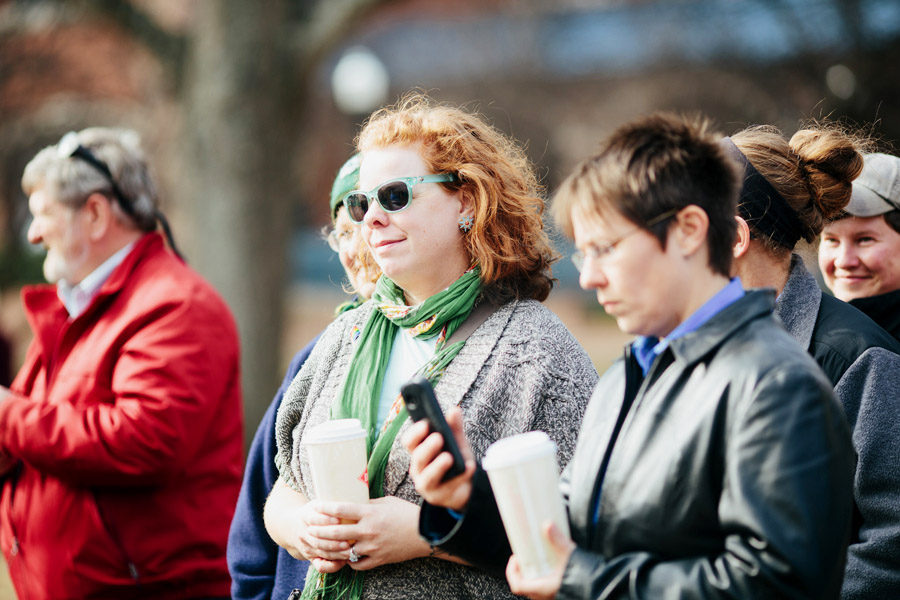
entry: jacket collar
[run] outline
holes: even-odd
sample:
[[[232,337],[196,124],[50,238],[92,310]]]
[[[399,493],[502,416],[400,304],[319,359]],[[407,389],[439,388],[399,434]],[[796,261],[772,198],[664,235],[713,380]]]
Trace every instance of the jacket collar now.
[[[853,299],[848,302],[865,313],[873,320],[885,329],[896,336],[900,331],[900,289],[880,295]]]
[[[727,306],[696,330],[672,341],[669,346],[676,360],[690,365],[695,363],[714,350],[735,332],[751,321],[772,313],[775,297],[774,290],[766,288],[747,292],[745,296]]]
[[[153,232],[145,235],[137,241],[133,250],[110,276],[100,290],[98,294],[98,298],[115,294],[121,291],[129,280],[139,264],[144,258],[159,251],[163,248],[163,239],[159,233]]]
[[[815,325],[821,303],[822,292],[813,276],[808,271],[799,255],[792,254],[790,274],[783,291],[777,300],[774,312],[781,320],[785,328],[793,338],[799,342],[803,348],[808,349],[811,343]]]
[[[22,298],[26,316],[38,342],[44,350],[55,347],[57,335],[68,320],[68,313],[58,296],[56,285],[40,284],[42,285],[25,286],[22,291]],[[111,274],[86,310],[72,322],[89,317],[108,298],[120,292],[142,259],[162,247],[162,237],[157,233],[149,233],[140,238],[136,243],[134,248]]]
[[[96,294],[118,265],[122,263],[129,253],[133,250],[137,240],[127,244],[114,253],[85,277],[77,285],[70,285],[64,280],[57,284],[58,295],[69,313],[71,319],[81,314],[91,303]]]

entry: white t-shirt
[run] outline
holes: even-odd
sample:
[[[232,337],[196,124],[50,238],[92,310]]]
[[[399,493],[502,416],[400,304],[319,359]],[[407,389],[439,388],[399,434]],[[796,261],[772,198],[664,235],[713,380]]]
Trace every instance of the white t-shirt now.
[[[434,336],[428,339],[415,338],[402,328],[398,328],[393,343],[392,348],[381,389],[377,419],[377,432],[381,429],[395,400],[399,395],[401,386],[410,380],[414,374],[434,356],[437,342],[439,336]]]

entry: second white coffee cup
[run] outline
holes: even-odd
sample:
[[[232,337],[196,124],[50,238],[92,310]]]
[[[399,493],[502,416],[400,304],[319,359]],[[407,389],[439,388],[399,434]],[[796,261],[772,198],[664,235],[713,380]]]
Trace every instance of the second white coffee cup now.
[[[556,459],[556,445],[544,432],[534,431],[502,439],[489,446],[482,461],[482,465],[488,476],[512,550],[519,562],[523,575],[527,578],[541,577],[550,573],[562,559],[553,548],[544,532],[544,524],[551,520],[568,538],[570,531],[558,483],[558,471]]]
[[[339,419],[325,422],[308,430],[300,441],[307,449],[315,496],[319,500],[361,503],[367,503],[369,499],[367,472],[366,433],[358,419]]]

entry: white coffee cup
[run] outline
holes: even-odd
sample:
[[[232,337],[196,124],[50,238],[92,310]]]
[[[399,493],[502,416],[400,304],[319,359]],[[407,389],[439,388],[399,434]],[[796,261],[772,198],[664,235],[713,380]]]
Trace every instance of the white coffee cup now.
[[[550,573],[562,559],[554,549],[544,531],[544,524],[550,520],[568,537],[570,532],[559,486],[556,456],[556,445],[544,432],[534,431],[502,439],[489,446],[482,461],[482,465],[488,476],[512,550],[519,562],[523,575],[527,578],[541,577]]]
[[[368,503],[369,499],[367,472],[366,433],[358,419],[339,419],[325,422],[306,431],[301,442],[307,449],[315,497],[320,500],[360,503]]]

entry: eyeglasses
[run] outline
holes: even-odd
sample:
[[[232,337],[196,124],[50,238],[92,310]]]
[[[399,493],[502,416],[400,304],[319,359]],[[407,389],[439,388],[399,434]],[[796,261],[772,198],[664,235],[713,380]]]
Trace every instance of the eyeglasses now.
[[[57,155],[62,158],[77,158],[89,164],[106,178],[111,188],[116,201],[125,213],[136,222],[140,221],[132,204],[121,191],[107,164],[96,156],[91,150],[80,144],[77,132],[70,131],[61,138],[57,145]],[[161,226],[171,249],[179,258],[184,259],[175,244],[168,221],[160,211],[156,209],[155,216]]]
[[[327,241],[330,248],[336,252],[340,252],[351,244],[354,239],[356,231],[352,229],[346,229],[342,230],[332,229],[327,235]]]
[[[408,207],[412,198],[412,186],[422,183],[437,183],[458,181],[455,174],[435,174],[394,179],[381,184],[371,191],[354,190],[344,196],[343,203],[346,207],[351,221],[357,224],[361,224],[368,210],[370,201],[376,200],[384,211],[390,213],[396,213]]]
[[[647,221],[643,227],[638,226],[622,235],[616,239],[602,244],[594,243],[589,243],[586,247],[584,251],[578,250],[572,254],[571,259],[573,264],[580,273],[583,269],[586,258],[597,260],[601,259],[610,255],[617,246],[628,237],[640,231],[654,226],[676,215],[682,208],[674,208]]]

